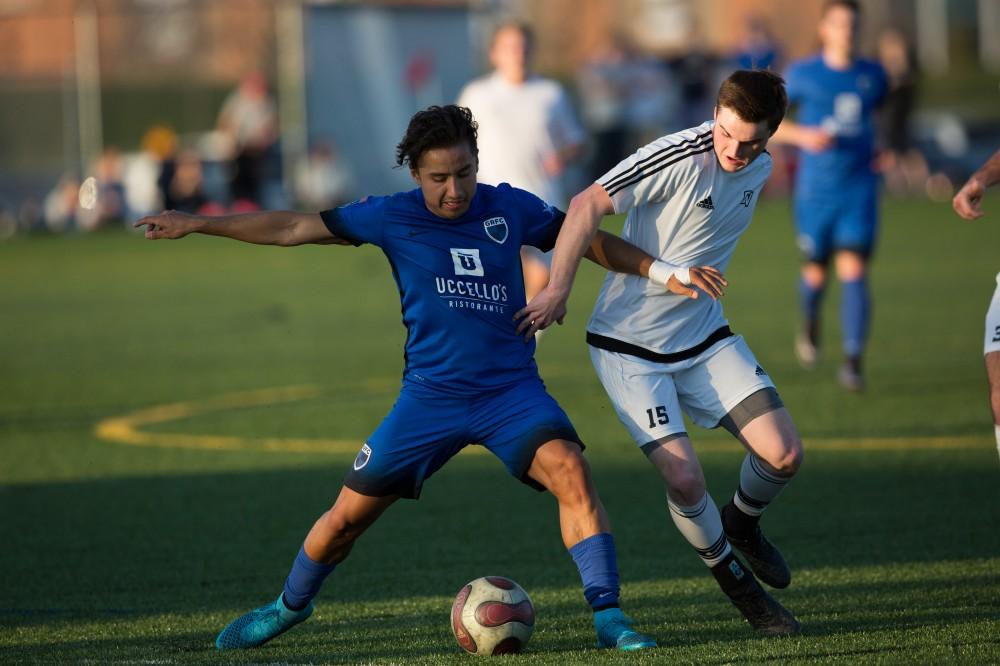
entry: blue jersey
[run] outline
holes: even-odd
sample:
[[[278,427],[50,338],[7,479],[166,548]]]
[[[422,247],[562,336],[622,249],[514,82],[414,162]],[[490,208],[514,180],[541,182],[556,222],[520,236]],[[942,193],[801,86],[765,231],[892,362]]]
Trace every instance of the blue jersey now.
[[[388,259],[400,294],[403,322],[406,329],[404,384],[414,384],[440,391],[462,394],[498,389],[538,375],[534,359],[535,343],[516,334],[513,314],[526,305],[519,250],[521,245],[531,245],[547,251],[553,247],[565,214],[528,192],[502,184],[496,187],[479,184],[467,213],[451,221],[428,212],[420,189],[388,196],[370,198],[320,213],[330,232],[356,245],[368,243],[378,246]]]
[[[846,190],[855,187],[863,190],[874,186],[876,177],[872,167],[875,150],[875,111],[887,92],[887,77],[882,67],[873,61],[858,59],[846,71],[829,68],[819,55],[792,63],[785,76],[790,106],[798,106],[797,121],[804,126],[822,127],[835,136],[835,143],[831,148],[817,153],[801,150],[795,198],[840,198]]]

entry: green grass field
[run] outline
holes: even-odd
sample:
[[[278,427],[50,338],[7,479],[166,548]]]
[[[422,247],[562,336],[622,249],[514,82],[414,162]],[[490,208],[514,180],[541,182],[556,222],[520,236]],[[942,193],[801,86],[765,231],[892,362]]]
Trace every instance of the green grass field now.
[[[538,351],[542,374],[585,438],[599,488],[615,525],[626,609],[662,647],[635,656],[597,651],[575,569],[558,536],[554,502],[510,479],[491,456],[462,454],[429,481],[419,502],[400,502],[369,531],[325,586],[312,620],[257,652],[217,654],[214,636],[233,616],[276,597],[303,535],[333,499],[356,450],[394,401],[401,369],[403,338],[397,295],[384,257],[374,248],[262,248],[206,237],[154,244],[122,232],[70,238],[20,237],[0,245],[0,663],[471,663],[454,642],[447,623],[452,596],[467,580],[490,573],[513,577],[532,594],[539,620],[527,653],[503,662],[532,664],[797,662],[986,663],[1000,661],[1000,487],[982,363],[983,318],[1000,264],[1000,197],[985,202],[993,217],[972,224],[958,219],[946,204],[887,202],[874,277],[875,307],[867,393],[847,395],[835,386],[838,293],[828,294],[825,361],[813,374],[799,370],[790,353],[796,318],[796,260],[787,203],[765,202],[730,267],[726,314],[771,374],[805,438],[807,455],[801,474],[765,517],[765,527],[790,560],[796,581],[777,595],[804,623],[802,636],[768,641],[753,635],[669,521],[661,485],[615,417],[590,367],[582,331],[602,275],[593,265],[582,268],[566,325],[550,332]],[[715,499],[723,503],[734,489],[742,455],[726,433],[691,429]]]

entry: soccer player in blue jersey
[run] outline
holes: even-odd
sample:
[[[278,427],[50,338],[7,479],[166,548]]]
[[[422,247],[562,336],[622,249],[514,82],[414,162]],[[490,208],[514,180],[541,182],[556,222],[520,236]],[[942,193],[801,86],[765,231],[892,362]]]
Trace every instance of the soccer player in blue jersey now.
[[[792,64],[785,75],[790,108],[797,109],[797,122],[784,121],[772,140],[799,146],[801,153],[793,198],[799,246],[804,260],[801,270],[800,297],[804,321],[794,348],[801,364],[808,369],[815,366],[818,355],[821,303],[827,281],[827,267],[832,257],[842,289],[841,318],[843,361],[838,375],[841,386],[854,391],[863,390],[862,358],[869,327],[870,305],[868,266],[876,241],[878,214],[878,178],[873,166],[875,158],[875,112],[887,92],[887,77],[880,64],[856,56],[860,7],[854,0],[830,0],[825,4],[819,26],[821,53]]]
[[[257,647],[308,618],[322,583],[348,555],[356,539],[398,498],[418,498],[423,482],[466,445],[479,442],[499,458],[514,477],[539,490],[549,490],[557,500],[562,538],[579,570],[600,646],[631,650],[656,646],[654,639],[635,630],[620,608],[616,552],[609,521],[581,452],[583,444],[563,410],[546,392],[533,358],[535,343],[516,334],[513,315],[526,304],[518,251],[523,244],[551,250],[565,214],[531,194],[506,185],[477,185],[476,125],[466,107],[431,107],[414,115],[397,150],[397,164],[407,165],[418,188],[389,196],[372,197],[321,213],[265,212],[210,218],[170,212],[138,220],[149,239],[176,239],[191,233],[216,235],[252,243],[288,246],[307,244],[376,245],[386,254],[399,290],[407,336],[402,390],[393,408],[361,448],[333,506],[315,521],[293,563],[282,593],[273,602],[235,619],[216,639],[218,649]],[[607,267],[647,274],[653,258],[614,236],[596,240],[591,254]]]

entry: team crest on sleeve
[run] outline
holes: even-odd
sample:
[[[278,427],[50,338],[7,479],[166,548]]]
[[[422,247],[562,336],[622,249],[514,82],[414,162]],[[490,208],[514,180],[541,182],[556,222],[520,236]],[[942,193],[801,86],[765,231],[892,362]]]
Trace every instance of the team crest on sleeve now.
[[[499,244],[503,244],[506,240],[508,236],[508,226],[504,217],[493,217],[484,221],[484,229],[489,238]]]
[[[356,471],[360,470],[365,467],[368,463],[372,454],[372,450],[367,443],[362,446],[353,464],[353,469]]]

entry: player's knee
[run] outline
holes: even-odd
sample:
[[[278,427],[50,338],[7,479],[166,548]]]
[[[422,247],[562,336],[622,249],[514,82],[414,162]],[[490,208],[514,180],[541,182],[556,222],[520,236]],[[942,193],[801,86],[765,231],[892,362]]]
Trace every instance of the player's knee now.
[[[785,442],[783,447],[773,460],[767,460],[768,464],[772,467],[777,474],[784,476],[790,476],[797,473],[803,461],[804,451],[801,440],[796,437]]]
[[[322,532],[325,536],[325,547],[328,556],[336,561],[340,561],[347,556],[356,540],[365,529],[365,525],[357,521],[352,521],[348,516],[334,510],[330,510],[324,514],[321,520],[323,528]]]
[[[590,501],[590,470],[586,460],[580,451],[571,447],[566,447],[558,455],[553,456],[546,470],[549,478],[549,489],[561,502],[578,503]]]
[[[996,423],[1000,423],[1000,382],[996,382],[990,384],[990,401],[993,414]]]
[[[682,469],[676,470],[669,478],[665,479],[670,499],[676,503],[685,506],[692,506],[698,503],[706,492],[704,477],[700,469],[685,465]]]

